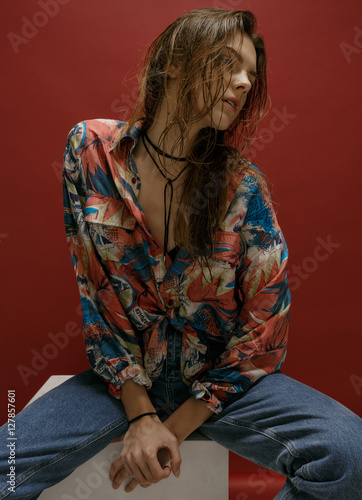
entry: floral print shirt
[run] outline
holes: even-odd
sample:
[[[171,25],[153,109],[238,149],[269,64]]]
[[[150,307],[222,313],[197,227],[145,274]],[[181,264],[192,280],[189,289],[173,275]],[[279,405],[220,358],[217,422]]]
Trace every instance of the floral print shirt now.
[[[182,379],[188,385],[190,394],[206,403],[210,410],[217,414],[232,400],[233,395],[248,390],[258,379],[279,369],[284,361],[286,353],[290,299],[286,270],[288,255],[287,246],[277,221],[265,180],[258,168],[244,159],[243,166],[232,174],[228,187],[228,210],[215,236],[214,251],[209,260],[213,280],[198,259],[193,259],[185,248],[180,247],[173,263],[168,253],[164,262],[163,248],[153,238],[138,199],[140,180],[132,153],[140,135],[141,121],[119,140],[127,144],[127,154],[123,162],[113,153],[117,142],[116,136],[125,122],[111,119],[94,119],[78,123],[69,131],[64,158],[63,184],[64,192],[64,213],[67,239],[80,293],[83,315],[83,332],[88,358],[92,368],[108,385],[109,392],[119,400],[123,383],[130,378],[149,389],[161,373],[167,351],[167,326],[182,336],[182,351],[180,357]]]

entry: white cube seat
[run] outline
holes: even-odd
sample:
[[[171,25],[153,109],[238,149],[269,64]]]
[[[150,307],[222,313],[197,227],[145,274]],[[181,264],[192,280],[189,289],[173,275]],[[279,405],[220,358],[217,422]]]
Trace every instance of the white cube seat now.
[[[108,477],[108,473],[112,462],[119,454],[122,447],[122,442],[112,443],[81,466],[61,482],[43,491],[38,500],[119,500],[123,498],[131,500],[189,500],[193,499],[202,500],[228,500],[228,459],[229,454],[227,449],[205,437],[200,433],[196,431],[189,436],[182,444],[180,448],[182,459],[181,473],[180,478],[175,478],[172,473],[169,478],[147,488],[136,487],[132,493],[124,493],[124,483],[118,490],[114,490]],[[51,376],[29,402],[28,404],[71,377],[73,375],[62,375],[58,376]]]

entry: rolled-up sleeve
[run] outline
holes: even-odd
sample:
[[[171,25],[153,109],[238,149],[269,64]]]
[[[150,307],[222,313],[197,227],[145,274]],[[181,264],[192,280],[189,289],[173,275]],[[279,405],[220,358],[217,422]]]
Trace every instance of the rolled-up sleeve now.
[[[247,391],[259,379],[278,370],[284,362],[286,355],[289,320],[289,309],[291,300],[287,277],[288,248],[278,223],[266,183],[262,175],[253,174],[245,177],[243,184],[243,198],[246,208],[240,222],[240,237],[241,247],[239,264],[236,269],[235,290],[236,300],[240,307],[236,329],[226,344],[225,349],[216,361],[213,368],[204,373],[202,377],[192,384],[192,393],[196,398],[204,400],[212,411],[219,414],[236,394]]]
[[[63,181],[64,213],[67,241],[80,293],[83,317],[83,333],[88,358],[93,371],[107,383],[109,392],[119,400],[121,393],[121,387],[127,379],[132,379],[137,383],[149,388],[152,384],[150,379],[143,365],[143,355],[136,336],[113,287],[88,231],[87,223],[84,219],[84,212],[86,189],[81,155],[77,153],[84,138],[85,131],[81,123],[75,126],[69,133],[64,156]]]

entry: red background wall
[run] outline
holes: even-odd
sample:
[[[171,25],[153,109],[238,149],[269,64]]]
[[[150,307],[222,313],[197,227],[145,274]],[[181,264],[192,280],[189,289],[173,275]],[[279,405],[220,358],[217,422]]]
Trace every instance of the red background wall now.
[[[284,372],[337,399],[357,413],[361,412],[362,376],[360,356],[361,310],[360,278],[361,226],[359,217],[361,174],[361,115],[359,107],[361,82],[362,26],[360,0],[331,1],[243,0],[177,1],[161,0],[129,2],[112,0],[53,0],[17,2],[1,0],[1,38],[4,55],[1,82],[1,94],[3,98],[1,149],[2,155],[0,243],[2,284],[1,291],[2,358],[1,367],[1,404],[5,406],[8,388],[16,388],[17,412],[51,374],[73,374],[88,367],[80,327],[78,291],[66,244],[62,215],[61,164],[68,130],[80,120],[95,118],[122,118],[136,90],[134,77],[140,57],[152,40],[173,20],[186,11],[201,7],[253,10],[259,21],[259,30],[265,38],[269,63],[269,85],[272,109],[260,127],[259,136],[253,147],[255,161],[268,177],[274,199],[278,204],[278,217],[290,249],[289,274],[293,298],[289,352]],[[232,456],[232,471],[245,462]]]

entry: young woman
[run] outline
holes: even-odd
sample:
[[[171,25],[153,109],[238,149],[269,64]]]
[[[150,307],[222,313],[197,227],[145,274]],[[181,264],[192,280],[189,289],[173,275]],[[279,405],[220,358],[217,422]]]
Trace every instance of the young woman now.
[[[123,439],[122,452],[112,464],[109,475],[114,488],[126,483],[126,491],[149,486],[173,474],[179,476],[181,463],[180,444],[195,428],[236,453],[287,476],[285,485],[276,498],[330,499],[358,499],[361,489],[361,419],[337,402],[281,373],[286,352],[290,298],[286,272],[288,251],[261,171],[242,157],[265,106],[267,93],[265,52],[262,38],[255,33],[255,17],[249,12],[208,9],[192,10],[172,23],[152,44],[146,57],[136,109],[127,123],[114,120],[87,120],[76,125],[69,134],[64,160],[64,191],[66,231],[81,296],[85,341],[91,369],[74,377],[35,402],[17,416],[17,425],[23,433],[17,449],[16,492],[9,493],[3,472],[1,480],[0,498],[36,499],[43,489],[59,481],[114,440]]]

